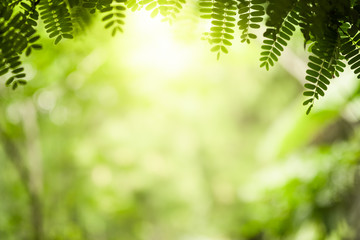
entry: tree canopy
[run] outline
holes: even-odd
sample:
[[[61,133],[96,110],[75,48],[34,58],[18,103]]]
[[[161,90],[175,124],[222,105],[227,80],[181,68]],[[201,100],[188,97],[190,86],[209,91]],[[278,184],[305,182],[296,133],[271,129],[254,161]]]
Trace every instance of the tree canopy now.
[[[227,0],[200,0],[196,2],[200,18],[209,19],[211,26],[209,31],[204,33],[204,38],[211,44],[211,51],[216,53],[218,58],[223,54],[228,53],[230,47],[237,38],[235,28],[240,29],[240,42],[249,43],[261,35],[264,37],[260,59],[260,67],[265,67],[267,70],[277,62],[296,29],[300,29],[303,37],[305,50],[309,51],[308,65],[304,95],[307,99],[302,103],[308,106],[307,114],[311,111],[315,101],[324,95],[332,78],[338,77],[347,65],[353,70],[355,75],[360,79],[359,29],[360,1],[355,0]],[[167,21],[172,21],[186,4],[185,0],[38,0],[5,0],[0,3],[0,43],[0,75],[7,74],[6,85],[15,89],[20,85],[26,84],[26,77],[22,65],[21,56],[24,52],[27,57],[34,50],[41,49],[38,32],[43,28],[56,45],[63,39],[72,39],[78,30],[87,26],[96,13],[100,14],[105,27],[110,30],[113,36],[122,31],[122,27],[125,22],[126,11],[130,10],[134,11],[144,8],[150,11],[152,17],[160,15]],[[265,27],[261,28],[264,21]]]

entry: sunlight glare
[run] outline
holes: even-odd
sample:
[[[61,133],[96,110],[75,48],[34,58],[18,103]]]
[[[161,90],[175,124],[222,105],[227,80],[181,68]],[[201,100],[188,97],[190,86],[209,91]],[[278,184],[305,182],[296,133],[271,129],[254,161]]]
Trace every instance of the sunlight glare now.
[[[144,11],[139,11],[129,17],[129,29],[127,29],[128,34],[133,35],[131,38],[136,40],[127,45],[126,51],[122,50],[123,44],[116,44],[117,53],[119,57],[124,57],[124,54],[130,54],[125,57],[127,65],[131,68],[135,69],[139,69],[143,72],[151,71],[164,76],[169,77],[178,75],[186,71],[194,62],[194,52],[185,44],[175,37],[173,33],[174,27],[165,22],[162,22],[159,16],[153,19],[148,16],[150,12]]]

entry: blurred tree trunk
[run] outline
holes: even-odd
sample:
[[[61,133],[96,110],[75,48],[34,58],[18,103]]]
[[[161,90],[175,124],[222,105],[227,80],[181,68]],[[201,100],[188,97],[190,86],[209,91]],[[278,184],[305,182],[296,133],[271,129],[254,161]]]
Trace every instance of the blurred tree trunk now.
[[[42,205],[41,201],[43,180],[42,179],[42,163],[41,150],[39,142],[38,128],[36,116],[36,111],[34,105],[31,100],[27,100],[21,110],[22,123],[24,134],[24,139],[19,140],[14,138],[4,130],[0,128],[0,138],[5,152],[17,171],[24,187],[29,197],[30,219],[32,230],[32,239],[37,240],[43,240],[43,222]],[[22,149],[24,146],[24,152]]]
[[[360,239],[360,227],[359,223],[360,215],[360,195],[358,190],[360,186],[360,168],[358,167],[355,174],[354,179],[354,185],[350,192],[350,193],[347,200],[349,205],[348,214],[348,220],[354,232],[353,231],[354,234],[352,239]],[[346,240],[350,240],[349,238]]]
[[[29,173],[29,192],[32,222],[34,235],[35,240],[43,240],[43,219],[41,198],[43,190],[42,158],[41,149],[39,139],[39,131],[37,121],[37,115],[35,107],[31,99],[29,99],[24,105],[21,112],[22,118],[23,127],[25,135],[25,150],[27,158],[27,162]]]

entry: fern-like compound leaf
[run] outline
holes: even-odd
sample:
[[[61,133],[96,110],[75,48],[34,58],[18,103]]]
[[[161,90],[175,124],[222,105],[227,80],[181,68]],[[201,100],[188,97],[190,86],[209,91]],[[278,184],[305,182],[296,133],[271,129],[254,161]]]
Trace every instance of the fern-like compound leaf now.
[[[306,79],[308,82],[304,85],[305,89],[304,95],[308,99],[304,101],[303,105],[308,105],[307,114],[310,112],[313,107],[315,101],[320,97],[324,96],[324,92],[329,88],[327,87],[330,83],[330,80],[336,76],[339,76],[339,72],[342,72],[345,66],[343,62],[339,53],[341,44],[340,40],[340,36],[337,29],[333,29],[329,28],[324,33],[324,37],[323,41],[315,44],[314,45],[311,50],[313,54],[309,56],[308,69],[306,72]]]
[[[72,33],[73,27],[69,10],[65,2],[60,0],[41,0],[39,6],[40,14],[44,24],[45,24],[45,28],[50,38],[55,38],[54,44],[57,44],[64,38],[72,39],[73,37]]]
[[[36,8],[40,1],[21,1],[20,5],[23,11],[24,15],[25,17],[26,15],[26,20],[28,24],[34,26],[34,27],[37,26],[37,22],[39,18],[39,14]]]
[[[82,7],[89,10],[89,12],[93,14],[94,13],[96,12],[96,9],[99,4],[99,0],[83,0],[83,4]]]
[[[36,32],[32,26],[28,24],[26,16],[22,12],[18,12],[15,14],[12,8],[2,4],[0,4],[0,71],[0,75],[4,75],[7,74],[8,78],[7,77],[6,85],[16,89],[18,85],[23,85],[27,82],[24,79],[25,75],[20,58],[21,53],[32,43],[36,41],[39,37],[33,37],[34,33]]]
[[[125,0],[113,0],[107,5],[103,5],[102,9],[99,11],[103,14],[102,20],[105,24],[105,28],[107,29],[111,29],[111,36],[115,36],[117,32],[123,32],[122,26],[124,25],[124,21],[126,8],[124,2],[125,4]]]
[[[305,72],[307,73],[306,80],[309,82],[304,85],[306,90],[303,95],[309,98],[304,101],[303,105],[309,105],[307,112],[308,115],[314,104],[315,99],[319,99],[319,95],[324,97],[324,91],[326,91],[327,87],[330,83],[329,79],[333,78],[331,74],[326,67],[327,63],[325,61],[313,55],[309,56],[309,61],[308,65],[309,69]]]
[[[291,10],[284,19],[281,19],[281,23],[275,23],[279,26],[269,26],[264,34],[264,38],[262,47],[263,51],[261,52],[261,56],[260,60],[261,62],[260,67],[265,67],[268,71],[271,65],[272,67],[276,61],[277,62],[288,42],[291,38],[296,28],[295,28],[298,24],[297,17],[295,12]]]
[[[241,42],[243,42],[250,43],[251,39],[255,39],[257,38],[256,34],[252,33],[250,29],[257,29],[261,28],[259,23],[263,21],[263,16],[265,15],[265,11],[263,5],[266,1],[267,0],[239,0],[239,2],[237,5],[239,17],[238,25],[241,32]]]
[[[353,25],[352,28],[340,31],[340,33],[344,33],[342,35],[341,43],[342,41],[341,53],[348,63],[348,64],[360,80],[360,49],[359,51],[360,45],[360,35],[356,26],[357,25]]]
[[[77,0],[67,0],[68,6],[68,8],[70,12],[71,21],[73,25],[73,34],[75,35],[84,31],[86,28],[91,22],[91,14],[89,14],[89,12],[87,8],[83,7],[83,1]]]
[[[26,38],[27,46],[25,52],[26,56],[29,56],[33,50],[43,49],[41,45],[37,43],[40,38],[40,36],[36,34],[36,30],[34,29],[37,25],[37,22],[39,18],[39,14],[37,10],[37,7],[40,1],[22,1],[20,4],[21,8],[23,11],[23,19],[22,23],[20,27],[22,33],[23,33]]]
[[[212,46],[211,51],[217,53],[217,59],[221,58],[220,57],[221,53],[228,54],[228,47],[232,45],[233,36],[234,32],[236,17],[235,19],[237,7],[236,5],[237,3],[233,0],[214,0],[214,2],[204,1],[200,1],[202,14],[202,18],[208,18],[212,19],[211,24],[210,32],[205,33],[204,37]]]

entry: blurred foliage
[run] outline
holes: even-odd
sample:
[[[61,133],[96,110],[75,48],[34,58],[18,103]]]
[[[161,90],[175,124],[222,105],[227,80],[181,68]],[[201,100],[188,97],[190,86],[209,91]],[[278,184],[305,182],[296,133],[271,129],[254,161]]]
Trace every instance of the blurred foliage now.
[[[302,86],[282,64],[265,77],[256,65],[258,49],[235,45],[232,53],[220,63],[211,59],[200,41],[188,36],[189,22],[182,20],[171,29],[154,21],[144,26],[144,19],[129,18],[129,25],[142,27],[129,28],[127,37],[109,39],[100,25],[96,25],[86,33],[94,37],[85,36],[73,41],[64,41],[55,48],[49,40],[41,40],[47,51],[34,52],[24,64],[26,73],[30,80],[27,87],[13,91],[0,85],[0,142],[0,239],[96,239],[167,240],[294,239],[357,239],[360,235],[357,224],[359,213],[357,186],[360,135],[358,125],[359,118],[357,84],[352,77],[333,84],[339,96],[329,88],[329,93],[309,117],[298,107],[302,99]],[[350,90],[335,84],[351,86]]]
[[[302,153],[294,154],[284,162],[267,168],[255,176],[253,181],[240,193],[244,200],[238,204],[247,211],[240,212],[236,221],[246,223],[240,227],[232,229],[234,236],[245,236],[249,239],[356,239],[354,230],[349,226],[353,223],[356,228],[359,210],[355,203],[358,198],[355,186],[358,186],[359,182],[357,169],[360,153],[358,145],[359,141],[359,133],[357,133],[351,141],[338,143],[331,146],[312,147]],[[256,194],[252,193],[252,199],[245,194],[250,191],[249,188],[256,189]]]

